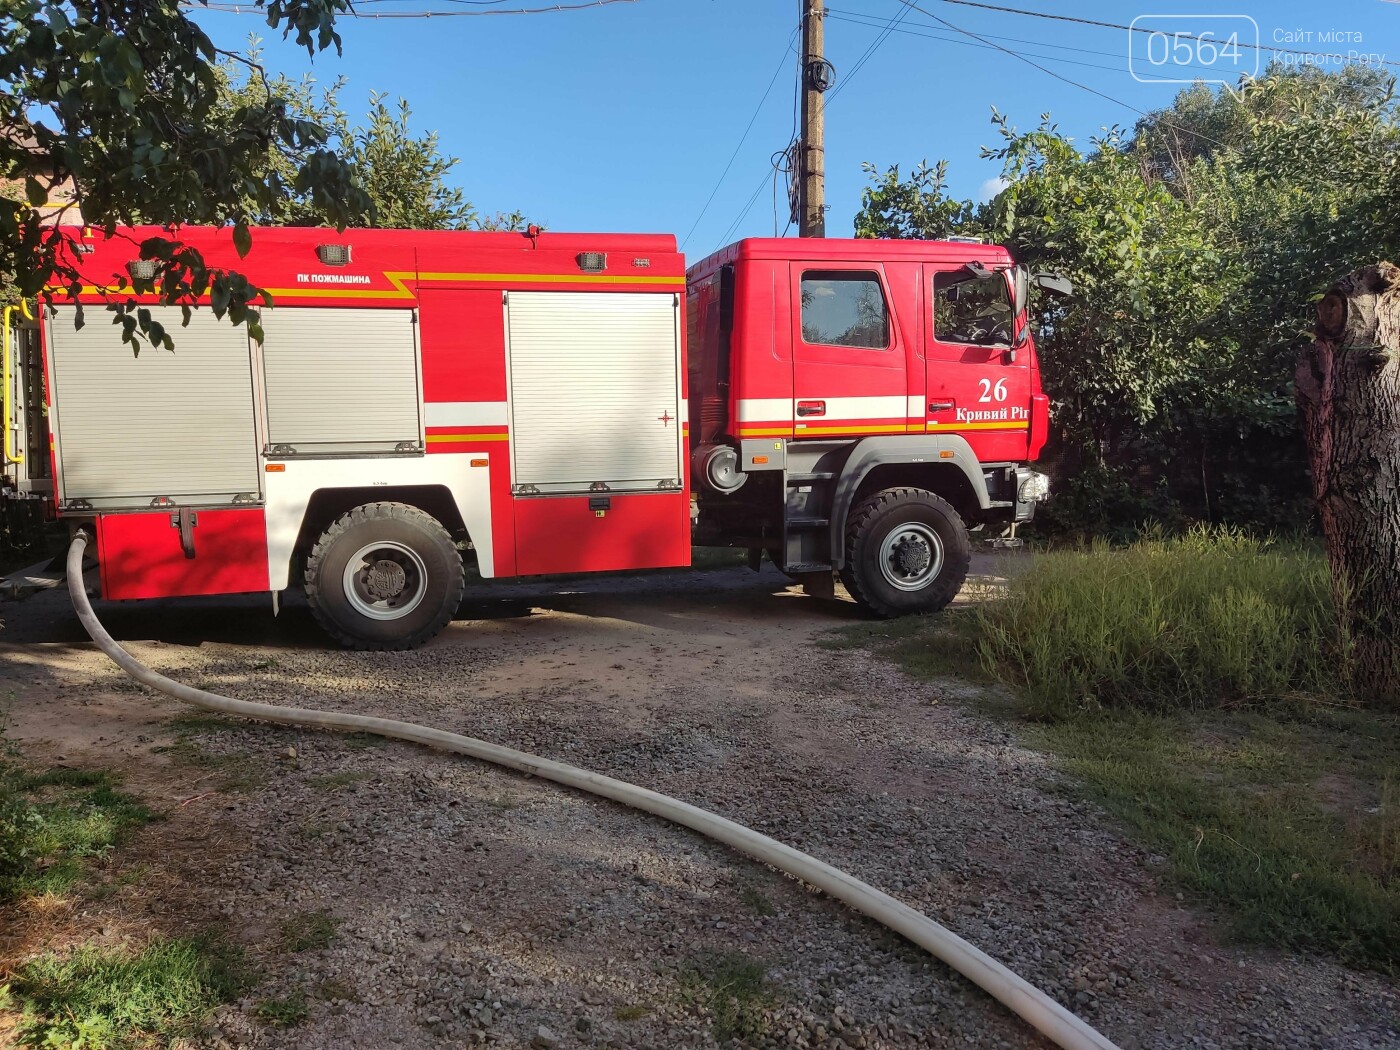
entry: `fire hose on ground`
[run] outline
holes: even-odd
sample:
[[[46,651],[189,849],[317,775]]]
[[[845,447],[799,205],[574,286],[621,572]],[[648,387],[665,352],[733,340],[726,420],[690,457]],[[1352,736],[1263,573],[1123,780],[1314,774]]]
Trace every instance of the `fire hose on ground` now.
[[[1117,1050],[1107,1038],[1031,984],[949,930],[887,894],[826,863],[735,822],[679,800],[616,779],[470,737],[392,719],[277,706],[231,698],[178,683],[141,664],[112,638],[94,614],[85,590],[82,561],[89,537],[80,530],[73,539],[66,562],[70,595],[83,626],[99,648],[133,679],[162,693],[205,710],[280,724],[369,733],[454,752],[619,802],[689,828],[814,886],[923,948],[991,995],[1060,1047],[1070,1050]]]

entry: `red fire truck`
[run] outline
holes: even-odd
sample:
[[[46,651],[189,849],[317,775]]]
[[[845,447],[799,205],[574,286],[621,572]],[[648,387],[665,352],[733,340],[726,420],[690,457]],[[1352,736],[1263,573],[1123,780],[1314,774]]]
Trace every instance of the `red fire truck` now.
[[[488,578],[687,566],[693,544],[744,547],[819,591],[838,574],[855,598],[882,616],[940,608],[956,594],[969,566],[969,528],[1003,531],[1030,518],[1048,483],[1025,466],[1045,443],[1048,419],[1025,309],[1030,276],[1002,248],[975,243],[746,239],[686,269],[672,236],[288,229],[256,229],[251,254],[239,260],[228,229],[179,231],[213,266],[235,267],[271,293],[259,341],[207,308],[149,307],[174,336],[175,350],[124,347],[102,306],[121,277],[143,272],[135,245],[158,230],[129,230],[109,239],[75,230],[73,249],[85,276],[86,325],[77,329],[71,304],[7,333],[7,468],[16,495],[51,494],[58,516],[94,531],[102,597],[114,600],[304,589],[319,621],[341,644],[366,649],[412,648],[439,632],[464,597],[464,557]]]

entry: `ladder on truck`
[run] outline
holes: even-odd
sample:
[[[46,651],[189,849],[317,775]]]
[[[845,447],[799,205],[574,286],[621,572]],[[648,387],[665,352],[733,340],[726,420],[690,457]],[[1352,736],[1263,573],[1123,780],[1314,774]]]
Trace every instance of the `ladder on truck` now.
[[[43,363],[38,322],[26,304],[3,307],[3,379],[3,465],[0,469],[0,544],[14,551],[41,544],[53,493],[52,461],[49,452],[49,437]],[[18,597],[63,582],[61,558],[51,564],[49,558],[10,574],[0,581],[0,597]]]

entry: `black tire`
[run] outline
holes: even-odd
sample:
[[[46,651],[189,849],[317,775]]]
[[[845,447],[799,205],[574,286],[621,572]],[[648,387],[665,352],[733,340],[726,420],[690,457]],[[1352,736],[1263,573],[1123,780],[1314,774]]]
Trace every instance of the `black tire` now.
[[[852,510],[846,524],[846,565],[840,576],[852,597],[878,615],[886,617],[938,611],[954,599],[964,583],[970,564],[970,542],[962,519],[949,503],[924,489],[892,488],[875,493]]]
[[[457,611],[465,589],[462,559],[450,535],[435,518],[412,506],[395,503],[375,503],[353,508],[322,532],[307,560],[303,585],[315,617],[324,630],[344,646],[360,650],[403,650],[416,648],[439,633]]]

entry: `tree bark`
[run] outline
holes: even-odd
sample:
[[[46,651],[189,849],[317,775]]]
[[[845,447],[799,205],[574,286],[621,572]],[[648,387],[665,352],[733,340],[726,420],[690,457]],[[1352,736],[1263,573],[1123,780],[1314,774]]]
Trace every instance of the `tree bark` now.
[[[1400,268],[1383,262],[1357,270],[1337,282],[1318,305],[1315,341],[1301,352],[1296,371],[1296,394],[1311,462],[1313,486],[1343,625],[1344,664],[1351,687],[1363,699],[1400,706]]]

